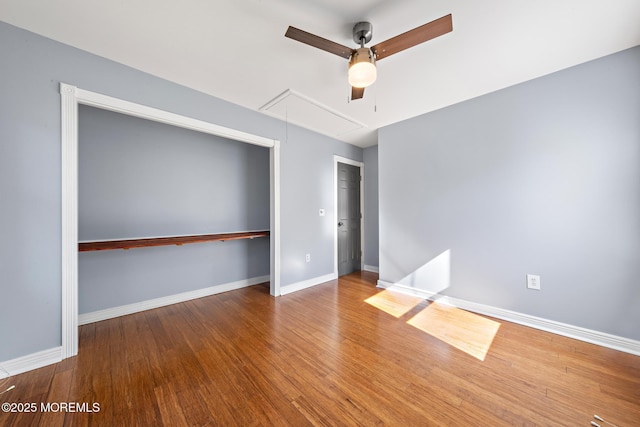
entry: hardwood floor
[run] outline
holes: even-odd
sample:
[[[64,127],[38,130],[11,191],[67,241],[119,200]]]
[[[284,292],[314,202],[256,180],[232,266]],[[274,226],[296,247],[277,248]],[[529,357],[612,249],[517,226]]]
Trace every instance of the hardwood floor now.
[[[36,413],[0,413],[0,426],[48,425],[151,426],[165,425],[224,426],[390,425],[394,426],[457,425],[590,426],[594,413],[619,426],[640,426],[640,357],[501,321],[483,359],[455,347],[408,323],[430,305],[416,300],[407,309],[393,314],[364,301],[380,292],[374,285],[378,275],[363,272],[279,298],[270,297],[266,286],[260,285],[80,327],[80,349],[77,357],[11,378],[17,388],[0,396],[0,402],[37,403]],[[99,403],[99,412],[43,412],[41,406],[64,402]],[[451,313],[435,312],[450,325],[457,322]],[[402,298],[390,304],[404,304]]]

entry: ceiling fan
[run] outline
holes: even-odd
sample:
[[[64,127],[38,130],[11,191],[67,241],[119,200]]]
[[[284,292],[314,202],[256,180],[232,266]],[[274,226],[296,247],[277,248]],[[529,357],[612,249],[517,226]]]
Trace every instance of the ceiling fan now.
[[[376,62],[387,57],[452,31],[452,15],[449,14],[368,48],[363,45],[372,40],[372,24],[368,22],[358,22],[353,29],[353,40],[361,46],[357,48],[351,48],[290,26],[284,36],[342,57],[349,60],[349,70],[348,77],[349,83],[352,87],[351,100],[363,98],[365,88],[373,83],[377,77]]]

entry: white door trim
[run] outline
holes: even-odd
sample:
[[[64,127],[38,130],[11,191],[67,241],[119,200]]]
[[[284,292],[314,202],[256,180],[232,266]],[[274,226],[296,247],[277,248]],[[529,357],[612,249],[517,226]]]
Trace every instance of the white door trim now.
[[[338,278],[338,233],[337,229],[338,207],[338,193],[337,189],[338,181],[338,163],[346,164],[359,167],[360,169],[360,204],[361,218],[360,222],[361,238],[361,249],[362,253],[361,260],[361,264],[360,268],[364,269],[364,254],[365,250],[364,245],[364,175],[364,164],[365,163],[336,155],[334,155],[334,182],[333,186],[334,194],[334,222],[333,226],[334,234],[334,273]]]
[[[276,296],[280,295],[280,145],[279,141],[228,128],[211,123],[78,88],[72,85],[60,83],[61,105],[62,217],[62,317],[61,321],[62,335],[62,358],[72,357],[78,353],[78,104],[86,105],[175,126],[269,148],[270,152],[270,242],[271,247],[270,266],[270,294]]]

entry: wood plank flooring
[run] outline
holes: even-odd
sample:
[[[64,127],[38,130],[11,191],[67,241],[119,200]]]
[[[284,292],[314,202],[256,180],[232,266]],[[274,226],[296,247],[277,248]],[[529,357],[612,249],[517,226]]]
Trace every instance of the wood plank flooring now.
[[[408,312],[392,315],[364,301],[380,292],[374,285],[378,275],[362,272],[279,298],[270,298],[267,285],[260,285],[88,325],[81,326],[79,356],[9,379],[17,388],[0,396],[0,402],[37,403],[39,410],[34,413],[0,413],[0,426],[62,426],[66,425],[127,426],[326,426],[369,426],[378,425],[401,426],[457,425],[462,426],[590,426],[594,413],[619,426],[640,426],[640,357],[623,353],[502,321],[483,361],[438,339],[407,322],[430,305],[426,302],[412,305]],[[42,412],[39,405],[64,402],[99,403],[99,412]]]

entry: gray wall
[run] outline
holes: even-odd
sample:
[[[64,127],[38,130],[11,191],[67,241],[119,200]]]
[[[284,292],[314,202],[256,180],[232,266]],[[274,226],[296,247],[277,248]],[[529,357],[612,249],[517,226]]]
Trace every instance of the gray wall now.
[[[86,106],[79,106],[79,240],[117,239],[121,238],[222,232],[269,229],[269,149]]]
[[[362,152],[361,148],[331,140],[318,134],[314,134],[295,127],[289,127],[288,138],[281,145],[281,161],[283,165],[281,177],[282,181],[287,183],[288,192],[283,192],[281,199],[282,249],[281,265],[282,271],[282,286],[333,273],[334,269],[333,246],[328,247],[328,243],[333,244],[334,228],[337,223],[334,217],[334,154],[362,162]],[[308,252],[311,256],[311,263],[305,263],[305,256]],[[325,209],[326,215],[320,218],[318,210]]]
[[[380,182],[380,271],[382,280],[402,283],[451,296],[629,338],[640,339],[640,285],[640,61],[640,47],[637,47],[390,126],[379,130]],[[526,290],[525,274],[541,274],[541,291]]]
[[[226,232],[269,229],[269,149],[85,106],[79,106],[79,237],[80,241]],[[79,314],[269,274],[269,239],[257,239],[127,251],[102,251],[79,254]]]
[[[364,170],[365,174],[364,179],[364,234],[365,243],[364,256],[364,264],[368,266],[379,267],[379,225],[378,214],[379,210],[378,201],[378,145],[364,148],[363,153]]]
[[[282,286],[332,273],[334,264],[319,256],[310,263],[301,262],[309,251],[333,254],[333,233],[327,234],[325,223],[318,220],[317,208],[324,207],[327,211],[326,223],[333,223],[333,153],[362,162],[362,149],[289,125],[289,132],[284,122],[67,46],[0,22],[0,53],[3,77],[0,81],[0,194],[3,202],[0,211],[0,281],[0,362],[61,345],[61,243],[60,80],[81,88],[282,141],[281,234]]]

